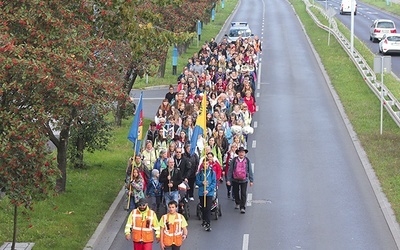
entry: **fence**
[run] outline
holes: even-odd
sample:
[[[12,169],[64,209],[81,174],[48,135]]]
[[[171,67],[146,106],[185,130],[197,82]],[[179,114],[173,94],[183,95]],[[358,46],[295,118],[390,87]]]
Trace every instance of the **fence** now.
[[[384,100],[383,99],[384,106],[390,115],[400,128],[400,103],[385,85],[378,81],[374,72],[359,52],[353,47],[353,54],[351,51],[351,45],[347,38],[340,31],[337,26],[336,22],[333,18],[329,17],[325,9],[320,6],[311,4],[308,0],[303,0],[306,5],[306,8],[308,13],[319,27],[331,33],[337,40],[350,57],[356,66],[371,90],[375,93],[376,96],[380,101],[382,92]],[[319,20],[311,10],[310,8],[314,8],[318,10],[330,23],[331,28],[321,23]]]

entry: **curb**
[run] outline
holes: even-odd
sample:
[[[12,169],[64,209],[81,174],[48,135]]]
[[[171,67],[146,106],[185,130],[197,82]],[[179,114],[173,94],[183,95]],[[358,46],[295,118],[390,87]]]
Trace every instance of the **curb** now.
[[[361,144],[355,131],[347,115],[339,97],[334,88],[318,54],[306,32],[304,32],[307,39],[310,47],[312,51],[324,76],[325,80],[330,92],[333,99],[338,109],[348,133],[351,138],[354,147],[357,153],[374,193],[382,213],[396,245],[400,250],[400,227],[398,222],[397,222],[395,214],[385,194],[382,189],[381,185],[372,166],[364,149]],[[304,31],[305,31],[305,28],[299,17],[297,16],[298,20]],[[296,12],[292,4],[293,11],[296,15]]]
[[[116,198],[105,215],[93,234],[85,246],[84,250],[101,249],[109,249],[111,246],[119,230],[108,230],[112,225],[112,224],[116,222],[119,229],[123,223],[117,220],[125,220],[125,216],[115,216],[117,212],[123,211],[126,216],[127,212],[122,209],[122,206],[125,201],[124,197],[125,195],[125,187],[122,187]],[[114,222],[113,218],[116,218]]]

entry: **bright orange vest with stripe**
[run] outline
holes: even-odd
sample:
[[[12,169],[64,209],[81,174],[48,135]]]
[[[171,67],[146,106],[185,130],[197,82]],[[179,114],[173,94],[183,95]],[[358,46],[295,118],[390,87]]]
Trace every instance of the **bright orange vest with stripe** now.
[[[146,215],[142,215],[136,208],[132,214],[132,240],[135,242],[145,242],[145,243],[154,241],[154,234],[152,226],[153,225],[153,221],[156,217],[155,213],[153,211],[149,210],[148,210]]]
[[[178,213],[175,216],[175,218],[174,222],[172,222],[168,221],[168,214],[163,215],[163,219],[162,221],[164,222],[163,229],[164,235],[163,240],[165,245],[168,246],[174,245],[179,246],[183,245],[182,244],[182,237],[183,233],[182,226],[182,215]],[[168,222],[168,226],[167,228],[167,224]]]

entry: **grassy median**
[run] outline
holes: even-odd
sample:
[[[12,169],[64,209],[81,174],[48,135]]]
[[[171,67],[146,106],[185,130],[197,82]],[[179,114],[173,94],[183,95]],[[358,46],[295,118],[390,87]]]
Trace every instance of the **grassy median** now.
[[[328,33],[317,27],[306,11],[304,3],[299,0],[290,0],[294,7],[305,28],[308,35],[320,57],[335,89],[339,96],[341,101],[359,139],[367,154],[369,159],[393,208],[397,218],[400,213],[400,167],[399,169],[400,155],[397,146],[400,139],[400,129],[395,123],[386,111],[384,112],[383,127],[383,134],[380,136],[380,102],[369,88],[346,53],[335,39],[331,39],[330,46],[327,46],[327,41]],[[374,56],[357,40],[355,47],[361,51],[369,62]],[[398,89],[398,82],[391,76],[385,74],[385,83],[393,84],[394,88]],[[344,27],[340,28],[345,31]]]

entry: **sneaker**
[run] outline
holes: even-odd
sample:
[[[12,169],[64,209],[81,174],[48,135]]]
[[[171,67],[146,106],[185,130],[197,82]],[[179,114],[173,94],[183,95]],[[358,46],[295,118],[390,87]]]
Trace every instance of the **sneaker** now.
[[[236,206],[235,204],[235,209],[239,209],[240,207],[241,206],[237,204]]]
[[[190,197],[189,199],[190,201],[194,201],[194,197]]]
[[[207,224],[204,220],[201,225],[202,227],[206,227]]]
[[[229,192],[227,194],[229,200],[231,197],[231,192]]]
[[[241,214],[244,214],[245,213],[245,209],[243,207],[240,211]]]
[[[211,231],[211,227],[210,224],[206,224],[205,229],[205,231]]]

